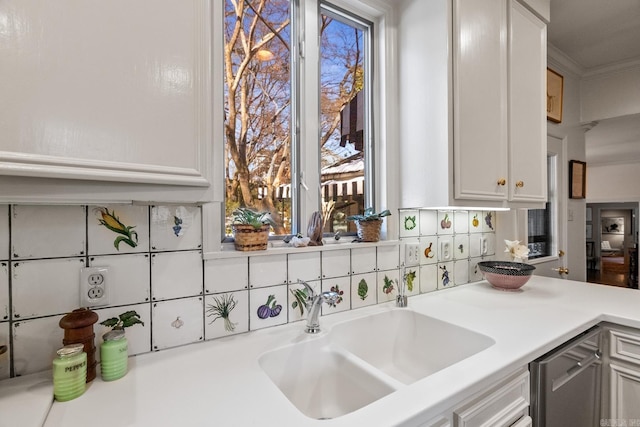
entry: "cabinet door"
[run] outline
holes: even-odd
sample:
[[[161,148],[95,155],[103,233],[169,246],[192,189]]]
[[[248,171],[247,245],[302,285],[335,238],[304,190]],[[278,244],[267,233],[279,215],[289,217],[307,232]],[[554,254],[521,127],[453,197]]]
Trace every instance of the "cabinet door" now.
[[[488,200],[501,201],[507,198],[507,114],[507,71],[506,8],[504,2],[492,0],[454,0],[453,54],[453,143],[454,199]]]
[[[523,202],[545,202],[547,197],[545,96],[546,98],[546,25],[515,0],[510,0],[509,39],[509,178],[508,182],[509,200]]]
[[[640,368],[636,366],[632,369],[631,366],[626,367],[612,363],[609,366],[610,392],[610,411],[609,416],[611,419],[626,420],[640,420],[640,406],[638,406],[638,400],[640,396]]]
[[[193,1],[144,0],[133,2],[112,2],[86,1],[80,7],[76,1],[62,0],[55,3],[32,0],[7,0],[0,8],[0,15],[19,25],[9,25],[0,42],[2,56],[0,90],[3,100],[0,104],[0,134],[2,138],[0,153],[0,175],[201,187],[209,187],[211,107],[211,24],[209,2]]]

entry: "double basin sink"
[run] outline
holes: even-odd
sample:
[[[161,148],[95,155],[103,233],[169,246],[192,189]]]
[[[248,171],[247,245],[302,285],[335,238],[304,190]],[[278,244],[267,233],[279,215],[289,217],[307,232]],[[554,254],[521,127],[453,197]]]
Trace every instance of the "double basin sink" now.
[[[312,419],[330,419],[339,417],[361,408],[399,389],[467,358],[489,347],[495,343],[491,338],[462,327],[427,316],[408,309],[395,309],[336,324],[328,334],[265,353],[259,359],[260,366],[273,382],[299,411]]]

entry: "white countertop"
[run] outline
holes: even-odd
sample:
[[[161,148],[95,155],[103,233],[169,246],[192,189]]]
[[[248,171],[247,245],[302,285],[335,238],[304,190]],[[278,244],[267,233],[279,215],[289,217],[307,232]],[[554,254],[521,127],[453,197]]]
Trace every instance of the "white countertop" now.
[[[604,320],[640,329],[640,291],[533,276],[520,292],[503,292],[492,288],[485,281],[409,298],[409,309],[485,334],[495,340],[494,346],[386,396],[359,410],[333,420],[312,420],[301,414],[276,387],[258,365],[259,356],[269,350],[314,337],[303,333],[304,323],[300,322],[131,358],[129,374],[120,380],[108,383],[96,378],[83,396],[69,402],[52,404],[45,427],[85,426],[89,419],[93,426],[197,426],[212,425],[235,426],[264,425],[291,426],[333,426],[417,424],[437,415],[459,400],[475,393],[581,332]],[[326,334],[336,323],[382,311],[396,309],[391,303],[321,317],[321,324]]]

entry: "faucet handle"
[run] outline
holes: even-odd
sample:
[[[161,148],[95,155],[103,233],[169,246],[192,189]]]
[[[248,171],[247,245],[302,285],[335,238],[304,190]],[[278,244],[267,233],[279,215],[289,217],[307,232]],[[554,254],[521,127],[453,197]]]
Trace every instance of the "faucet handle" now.
[[[321,293],[321,295],[324,302],[333,307],[335,307],[336,304],[339,298],[339,294],[337,292],[331,291],[326,291]]]
[[[307,298],[310,299],[314,298],[315,296],[315,292],[313,288],[306,282],[298,278],[297,281],[298,284],[303,284],[307,291]]]

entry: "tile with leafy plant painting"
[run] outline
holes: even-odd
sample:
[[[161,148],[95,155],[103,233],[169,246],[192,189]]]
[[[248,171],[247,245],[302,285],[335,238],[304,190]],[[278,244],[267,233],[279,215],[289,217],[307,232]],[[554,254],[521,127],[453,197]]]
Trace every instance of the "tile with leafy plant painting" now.
[[[205,293],[208,294],[248,289],[249,262],[247,257],[238,257],[236,258],[204,260],[204,275]]]
[[[339,295],[334,305],[324,303],[322,306],[322,314],[325,315],[350,310],[351,308],[351,298],[350,277],[342,277],[338,278],[334,278],[322,280],[322,292],[329,291],[335,292]]]
[[[249,299],[250,303],[249,316],[249,326],[250,330],[255,330],[287,323],[288,319],[288,285],[279,285],[277,286],[263,287],[250,289]]]
[[[307,281],[310,280],[319,280],[321,277],[321,273],[320,252],[307,252],[303,253],[291,253],[287,255],[288,277],[288,284],[296,283],[298,279]]]
[[[418,210],[401,210],[399,216],[400,225],[399,223],[400,236],[401,238],[408,237],[417,237],[420,233],[420,216]]]
[[[390,301],[394,301],[398,293],[399,271],[396,269],[394,270],[381,271],[377,272],[377,289],[378,303]]]
[[[11,267],[13,316],[14,320],[67,313],[78,307],[80,303],[79,278],[79,271],[85,264],[84,258],[63,258],[59,259],[45,259],[18,261],[12,262]]]
[[[438,281],[439,277],[438,272],[438,268],[437,264],[421,265],[420,268],[420,292],[423,293],[431,292],[437,290],[438,286]]]
[[[453,259],[465,259],[469,258],[470,254],[469,249],[469,243],[470,241],[469,234],[455,234],[453,241],[453,248],[454,246],[453,255],[454,253]]]
[[[465,284],[469,282],[469,262],[468,258],[463,260],[458,260],[454,261],[453,266],[453,276],[455,286]]]
[[[293,322],[306,319],[308,314],[306,306],[307,298],[309,293],[304,285],[297,283],[288,284],[288,321]],[[315,281],[307,281],[307,284],[317,293],[322,292],[321,284],[321,280]]]
[[[438,213],[437,210],[426,209],[422,209],[419,211],[420,223],[420,236],[426,236],[433,235],[437,234]]]
[[[198,297],[186,298],[157,302],[152,304],[152,350],[156,351],[162,349],[201,341],[204,339],[203,322],[203,296]]]
[[[36,205],[13,205],[12,209],[11,228],[11,248],[12,259],[56,258],[63,257],[81,256],[85,254],[85,244],[86,240],[85,221],[86,210],[84,206],[58,206]]]
[[[151,254],[152,299],[154,301],[199,295],[203,295],[203,282],[202,253],[199,251],[190,251],[155,253]]]
[[[248,320],[249,313],[248,294],[248,290],[242,290],[244,291],[230,292],[205,296],[204,304],[205,320],[205,339],[208,340],[224,336],[236,334],[248,331],[249,327]]]
[[[201,208],[197,206],[151,206],[150,234],[151,251],[191,250],[202,248],[202,227]]]
[[[103,335],[113,328],[101,324],[104,320],[115,318],[119,318],[125,313],[133,311],[139,316],[139,320],[143,323],[137,323],[125,328],[125,335],[127,339],[128,351],[129,356],[151,352],[151,332],[152,328],[151,319],[151,304],[146,303],[141,304],[127,305],[115,307],[101,308],[92,309],[98,314],[99,318],[97,322],[94,326],[96,344],[96,348],[99,348],[103,341]]]
[[[94,267],[108,267],[109,305],[124,305],[151,301],[150,256],[147,252],[146,254],[128,254],[118,255],[96,256],[89,257],[89,266]]]
[[[13,344],[12,348],[14,364],[14,376],[20,376],[51,369],[52,360],[56,357],[56,351],[63,346],[62,341],[64,334],[59,325],[59,321],[64,316],[60,315],[33,319],[17,321],[12,323]]]
[[[9,259],[9,206],[0,204],[0,261]]]
[[[373,305],[377,303],[377,273],[365,273],[351,276],[351,303],[352,309]]]
[[[453,276],[454,272],[454,267],[453,262],[447,262],[443,263],[437,263],[438,271],[438,289],[450,288],[454,286]]]
[[[134,205],[102,205],[100,206],[88,206],[87,223],[89,255],[149,252],[149,207]]]
[[[327,278],[349,276],[351,273],[351,254],[349,249],[343,249],[341,250],[337,250],[321,251],[322,270],[322,278]]]

